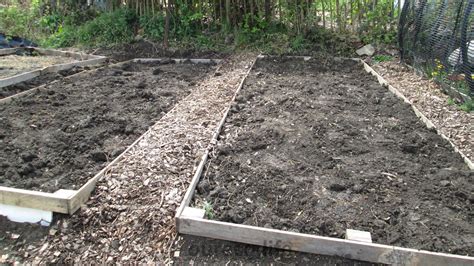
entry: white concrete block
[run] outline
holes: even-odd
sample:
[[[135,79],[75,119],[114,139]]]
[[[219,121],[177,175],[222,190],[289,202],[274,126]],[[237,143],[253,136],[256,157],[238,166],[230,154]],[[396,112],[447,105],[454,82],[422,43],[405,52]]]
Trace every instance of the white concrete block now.
[[[184,217],[195,218],[204,218],[205,214],[205,210],[203,209],[194,208],[190,207],[185,207],[182,213],[183,218]]]

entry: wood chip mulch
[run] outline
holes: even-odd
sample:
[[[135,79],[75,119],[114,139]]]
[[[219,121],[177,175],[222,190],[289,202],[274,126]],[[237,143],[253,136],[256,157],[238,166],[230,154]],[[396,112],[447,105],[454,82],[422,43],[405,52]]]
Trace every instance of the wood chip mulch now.
[[[415,73],[415,71],[404,65],[394,61],[390,61],[372,65],[372,67],[390,83],[402,93],[429,119],[433,122],[440,132],[447,136],[467,158],[474,162],[474,112],[469,113],[459,109],[456,105],[449,104],[449,96],[442,92],[441,88],[434,82]]]
[[[112,168],[105,178],[98,182],[95,192],[87,204],[73,216],[60,219],[50,230],[48,235],[39,243],[30,244],[17,251],[16,255],[31,263],[137,263],[170,262],[172,246],[176,238],[174,223],[174,215],[185,193],[194,172],[225,110],[229,105],[237,87],[255,58],[255,55],[233,55],[218,66],[216,73],[200,83],[197,89],[172,109],[169,113],[156,123],[128,154]]]

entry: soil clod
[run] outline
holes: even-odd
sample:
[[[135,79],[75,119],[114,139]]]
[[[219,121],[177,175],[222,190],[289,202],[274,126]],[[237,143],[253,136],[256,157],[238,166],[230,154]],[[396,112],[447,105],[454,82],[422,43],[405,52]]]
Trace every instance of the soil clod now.
[[[347,228],[371,232],[373,241],[377,243],[466,255],[473,254],[474,229],[470,215],[473,188],[472,172],[446,140],[425,126],[405,103],[382,86],[357,63],[350,60],[303,60],[280,58],[259,60],[232,107],[220,136],[216,152],[212,153],[209,166],[205,171],[207,176],[206,191],[198,189],[195,199],[198,203],[204,199],[215,208],[214,219],[242,224],[271,227],[275,229],[342,238]]]

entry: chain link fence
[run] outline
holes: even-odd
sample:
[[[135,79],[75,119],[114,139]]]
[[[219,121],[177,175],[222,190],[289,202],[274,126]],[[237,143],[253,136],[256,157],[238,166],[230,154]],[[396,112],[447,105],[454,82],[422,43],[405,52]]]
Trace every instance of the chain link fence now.
[[[474,0],[405,0],[400,16],[398,37],[401,59],[416,69],[421,70],[448,90],[457,92],[458,98],[471,100],[474,96],[474,21]]]

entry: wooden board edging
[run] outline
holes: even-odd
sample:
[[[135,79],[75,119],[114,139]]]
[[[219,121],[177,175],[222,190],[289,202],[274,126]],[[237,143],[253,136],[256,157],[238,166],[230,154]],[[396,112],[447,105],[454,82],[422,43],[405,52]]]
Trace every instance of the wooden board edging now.
[[[472,257],[432,252],[414,249],[404,248],[386,245],[311,235],[259,227],[188,217],[178,217],[178,232],[180,233],[236,242],[308,253],[342,257],[350,259],[397,265],[426,265],[432,266],[451,265],[466,266],[474,264],[474,258]]]
[[[27,47],[25,48],[12,48],[0,55],[6,55],[15,53],[17,51],[24,49],[32,49],[43,55],[53,55],[73,58],[80,61],[68,63],[58,64],[27,72],[18,74],[7,78],[0,79],[0,88],[13,85],[18,83],[27,81],[44,74],[53,72],[57,72],[63,70],[67,70],[77,66],[85,66],[89,65],[102,64],[108,59],[104,56],[90,55],[79,53],[69,52],[47,49],[31,47]]]
[[[56,83],[60,80],[53,80],[53,81],[40,85],[19,93],[11,95],[7,97],[0,99],[0,104],[4,104],[9,102],[19,97],[25,96],[35,92],[35,91],[40,90],[45,87],[52,84]],[[85,70],[62,78],[61,80],[67,80],[72,78],[75,77],[88,74],[97,72],[98,71],[108,66],[103,66],[95,69],[89,70]],[[115,64],[109,66],[112,66],[117,65],[123,63],[123,62]]]
[[[0,203],[7,205],[51,211],[66,214],[72,214],[78,210],[89,198],[94,189],[97,182],[118,162],[151,131],[148,129],[119,155],[113,160],[105,166],[102,170],[89,180],[77,190],[70,191],[70,195],[60,195],[56,193],[51,193],[5,187],[0,186]],[[78,76],[91,74],[107,67],[119,66],[128,62],[136,61],[132,60],[125,61],[91,70],[83,71],[63,78],[65,80]],[[58,82],[57,80],[49,83],[0,100],[0,104],[8,102],[19,96],[32,93],[43,88],[47,85]],[[160,120],[170,115],[175,109],[177,105],[174,105]],[[190,94],[185,99],[192,96]]]
[[[231,108],[238,94],[242,88],[249,74],[253,68],[257,60],[256,58],[252,63],[248,70],[244,75],[235,92],[231,100],[229,105],[226,109],[211,139],[210,144],[206,149],[192,179],[190,184],[185,194],[181,203],[176,212],[175,217],[175,222],[178,223],[179,221],[178,217],[180,217],[185,207],[189,206],[190,203],[194,195],[194,191],[201,177],[204,167],[207,162],[211,148],[217,143],[217,139],[219,135]]]
[[[17,53],[15,52],[19,49],[15,48],[3,48],[5,49],[0,49],[0,56],[12,54]]]
[[[188,62],[196,64],[213,64],[213,63],[217,64],[223,61],[222,59],[197,59],[189,58],[191,59],[175,58],[168,58],[170,59],[162,58],[136,58],[131,60],[136,63],[148,63],[159,62],[167,60],[171,60],[175,62],[176,63],[184,63]]]
[[[42,70],[41,69],[39,70],[35,70],[23,73],[18,74],[7,78],[0,79],[0,88],[6,87],[9,86],[22,82],[30,80],[39,76],[42,74]]]
[[[91,59],[97,59],[106,58],[105,56],[95,55],[78,52],[67,51],[63,51],[59,50],[42,48],[37,47],[33,47],[34,50],[43,55],[59,56],[66,57],[74,58],[74,59],[83,61]],[[32,47],[27,47],[30,48]]]
[[[176,228],[179,233],[230,241],[308,253],[336,256],[364,261],[397,265],[474,265],[474,257],[465,256],[398,247],[373,243],[367,243],[336,238],[297,233],[246,225],[229,223],[192,217],[183,216],[183,209],[188,208],[202,174],[204,166],[207,162],[210,150],[216,142],[229,111],[229,106],[211,141],[211,145],[207,150],[200,163],[180,206],[177,211],[175,217]],[[362,63],[366,71],[376,76],[380,84],[388,87],[391,92],[409,104],[420,119],[427,127],[436,129],[435,125],[425,116],[402,94],[395,88],[389,84],[369,66],[360,59],[351,59]],[[447,140],[463,158],[470,169],[472,169],[472,162],[445,136],[436,130],[439,135]],[[252,65],[233,98],[234,100],[244,83],[248,75],[259,58],[266,58],[259,55]],[[304,56],[303,60],[309,60]]]
[[[49,73],[72,69],[73,67],[80,66],[85,66],[90,65],[101,64],[107,60],[106,58],[97,58],[95,59],[91,59],[87,60],[68,63],[54,65],[45,67],[41,69],[27,72],[16,75],[8,78],[0,79],[0,88],[10,86],[18,83],[27,81],[44,74]]]
[[[59,196],[52,193],[41,192],[22,189],[12,188],[0,186],[0,203],[2,204],[15,206],[29,208],[38,209],[46,211],[51,211],[65,214],[69,213],[69,209],[68,204],[69,199],[66,197]]]

